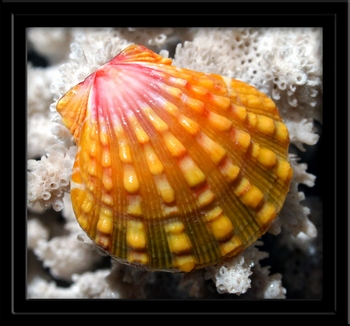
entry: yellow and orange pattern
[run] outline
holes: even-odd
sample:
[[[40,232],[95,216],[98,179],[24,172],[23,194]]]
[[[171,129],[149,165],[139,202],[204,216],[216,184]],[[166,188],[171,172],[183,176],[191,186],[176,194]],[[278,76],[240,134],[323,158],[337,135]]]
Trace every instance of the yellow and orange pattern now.
[[[65,125],[73,135],[78,148],[71,183],[71,199],[78,222],[92,240],[113,257],[123,262],[153,270],[188,271],[210,265],[241,252],[264,234],[282,208],[292,177],[292,169],[288,161],[289,134],[273,101],[255,88],[243,82],[218,75],[198,72],[172,66],[172,60],[159,55],[140,45],[131,45],[68,92],[58,101],[57,108]]]

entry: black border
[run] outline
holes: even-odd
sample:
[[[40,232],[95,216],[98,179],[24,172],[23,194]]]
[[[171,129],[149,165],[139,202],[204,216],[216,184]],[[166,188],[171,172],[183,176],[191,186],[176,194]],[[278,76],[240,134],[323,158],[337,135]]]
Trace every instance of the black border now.
[[[74,6],[72,1],[49,2],[39,1],[35,3],[8,1],[1,3],[1,23],[2,49],[1,54],[3,103],[8,99],[11,106],[12,145],[11,152],[12,214],[10,219],[1,218],[2,230],[11,230],[11,241],[7,236],[10,232],[3,232],[1,239],[3,249],[1,275],[1,325],[28,325],[73,324],[72,315],[80,315],[77,323],[92,324],[147,324],[190,323],[215,324],[224,323],[237,324],[304,325],[349,325],[348,268],[348,250],[345,239],[349,239],[347,224],[347,193],[337,189],[337,176],[347,181],[347,156],[344,149],[347,149],[348,67],[348,5],[347,1],[311,2],[309,7],[306,1],[282,2],[202,2],[191,7],[189,3],[143,3],[107,1],[87,2]],[[97,26],[146,26],[191,26],[216,27],[220,26],[279,27],[322,27],[324,31],[324,131],[326,143],[322,165],[323,178],[328,187],[324,204],[324,249],[324,296],[321,300],[133,300],[26,300],[26,264],[25,260],[26,236],[25,222],[26,200],[25,184],[26,176],[25,146],[26,128],[26,27]],[[101,315],[133,315],[126,319],[104,319]],[[338,223],[338,215],[343,217]]]

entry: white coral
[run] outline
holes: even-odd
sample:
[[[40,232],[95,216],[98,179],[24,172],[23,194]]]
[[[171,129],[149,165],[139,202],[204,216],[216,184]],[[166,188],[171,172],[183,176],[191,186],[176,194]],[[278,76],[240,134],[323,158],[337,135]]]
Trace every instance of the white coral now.
[[[285,203],[280,213],[280,220],[282,224],[290,230],[295,238],[300,232],[302,232],[313,238],[317,236],[317,230],[314,224],[309,220],[308,216],[310,212],[309,208],[302,205],[301,203],[305,198],[304,193],[297,190],[297,184],[304,184],[313,188],[316,177],[311,174],[306,172],[307,166],[305,163],[298,164],[296,155],[290,155],[290,159],[293,169],[293,179],[291,183],[289,195],[288,193]]]
[[[58,77],[58,71],[57,67],[41,68],[35,68],[30,64],[28,64],[28,87],[27,106],[28,120],[27,131],[28,149],[27,156],[29,160],[37,157],[41,157],[45,152],[45,148],[56,143],[55,138],[50,131],[51,127],[50,121],[52,117],[52,113],[48,110],[53,99],[53,95],[50,91],[50,85],[54,79]]]
[[[27,244],[29,249],[33,249],[37,246],[39,241],[43,240],[46,241],[49,237],[49,232],[48,228],[43,225],[40,221],[39,219],[35,218],[28,220],[27,227]]]
[[[42,115],[49,116],[49,111],[48,109],[53,100],[53,96],[50,90],[50,85],[53,81],[59,77],[58,67],[56,66],[46,68],[34,67],[29,62],[27,69],[28,83],[28,87],[27,91],[28,95],[27,100],[27,111],[29,116],[35,113],[41,113]]]
[[[34,220],[28,224],[29,244],[43,265],[49,267],[52,275],[74,282],[69,288],[63,289],[40,278],[33,279],[28,292],[30,297],[128,297],[126,289],[129,285],[135,289],[135,296],[143,297],[146,284],[151,282],[150,274],[137,274],[117,263],[113,264],[112,272],[106,281],[107,270],[84,274],[99,259],[88,238],[83,236],[77,237],[81,231],[72,211],[68,191],[76,148],[68,131],[62,124],[60,117],[55,110],[56,102],[67,90],[114,56],[122,49],[133,42],[165,49],[173,42],[182,41],[176,48],[174,65],[202,71],[217,73],[242,80],[252,84],[275,100],[290,133],[291,142],[303,150],[303,144],[313,145],[319,140],[313,125],[313,119],[321,121],[322,111],[322,64],[321,47],[322,34],[320,29],[256,29],[252,28],[198,29],[133,29],[112,28],[107,29],[63,29],[43,30],[29,29],[30,42],[36,50],[48,58],[51,63],[66,61],[59,69],[59,75],[51,85],[52,98],[51,111],[47,110],[49,96],[47,90],[51,67],[44,69],[28,68],[29,129],[34,140],[28,142],[28,158],[43,155],[40,161],[28,160],[28,204],[32,207],[38,202],[46,208],[52,207],[56,210],[64,209],[62,213],[65,223],[61,231],[67,233],[49,239],[47,235],[53,231],[52,225],[48,229]],[[240,293],[257,298],[284,298],[286,293],[282,285],[280,274],[269,275],[269,268],[260,266],[259,262],[265,255],[252,246],[239,256],[207,269],[206,277],[218,282],[218,290],[229,293]],[[315,177],[308,173],[306,164],[291,158],[294,174],[291,189],[279,218],[270,226],[274,235],[287,228],[295,237],[295,241],[307,243],[301,234],[316,236],[316,229],[308,218],[309,208],[302,205],[304,194],[298,190],[298,184],[314,185]],[[43,147],[35,151],[40,136]],[[54,141],[58,145],[46,147]],[[45,90],[40,93],[40,84]],[[126,272],[127,277],[119,277]],[[203,286],[203,281],[197,281]]]
[[[250,293],[250,297],[268,299],[282,299],[286,298],[286,289],[282,285],[282,275],[278,273],[271,275],[270,276],[269,267],[259,267],[259,269],[254,269],[254,272],[252,282],[252,293]]]
[[[288,120],[286,119],[285,123],[289,131],[290,136],[290,140],[300,151],[305,151],[303,144],[311,145],[315,145],[319,139],[319,135],[315,134],[315,129],[313,124],[312,119],[306,119],[306,118],[298,121]]]
[[[245,293],[251,286],[249,277],[252,273],[251,269],[249,265],[245,260],[243,255],[241,254],[233,258],[217,265],[211,266],[206,268],[207,272],[205,276],[206,280],[210,278],[216,283],[217,290],[220,294],[224,293],[228,293],[240,295],[241,293]]]
[[[72,173],[72,169],[75,156],[76,148],[72,146],[69,150],[64,146],[60,144],[55,144],[47,149],[47,155],[42,157],[40,161],[32,160],[28,160],[27,166],[28,174],[28,179],[27,200],[29,206],[33,206],[39,202],[43,207],[48,208],[51,206],[55,211],[59,211],[63,209],[63,199],[64,193],[69,191],[69,181]]]
[[[73,274],[81,273],[87,271],[97,262],[101,260],[101,256],[96,252],[78,240],[75,233],[65,236],[55,237],[49,241],[39,240],[34,252],[43,263],[43,266],[50,268],[50,272],[55,278],[70,281]]]
[[[95,272],[87,272],[80,275],[74,274],[72,277],[73,284],[67,288],[63,288],[56,285],[53,281],[49,282],[40,277],[36,277],[28,284],[28,297],[33,298],[101,298],[109,296],[109,287],[105,280],[106,276],[109,274],[109,270],[105,269],[106,270],[99,270]],[[116,299],[117,297],[116,293],[112,294]]]
[[[205,279],[212,279],[216,284],[217,289],[219,293],[228,293],[240,295],[245,293],[253,286],[250,277],[254,272],[253,282],[254,290],[253,290],[255,298],[274,299],[281,298],[285,298],[286,291],[281,282],[281,275],[279,274],[269,275],[269,267],[261,267],[260,260],[268,257],[268,253],[260,251],[255,247],[263,245],[261,241],[257,241],[256,243],[237,256],[215,265],[206,268]]]
[[[260,36],[260,29],[242,28],[233,29],[231,28],[201,28],[192,31],[194,40],[185,42],[183,44],[178,44],[174,60],[174,65],[199,71],[203,71],[213,73],[217,73],[229,77],[241,79],[253,84],[250,79],[255,75],[254,71],[258,68],[256,57],[255,45]]]
[[[271,95],[280,109],[283,117],[289,117],[298,120],[311,117],[316,119],[321,120],[320,110],[315,109],[320,108],[322,101],[321,95],[322,93],[322,33],[321,29],[305,28],[299,29],[275,29],[274,33],[276,37],[273,42],[279,45],[277,46],[271,45],[271,37],[267,42],[266,46],[263,51],[263,56],[264,60],[261,63],[267,83],[270,87]]]
[[[36,51],[50,61],[51,64],[56,64],[60,62],[66,58],[69,47],[72,37],[72,30],[68,28],[29,28],[27,36],[28,34],[29,45]]]

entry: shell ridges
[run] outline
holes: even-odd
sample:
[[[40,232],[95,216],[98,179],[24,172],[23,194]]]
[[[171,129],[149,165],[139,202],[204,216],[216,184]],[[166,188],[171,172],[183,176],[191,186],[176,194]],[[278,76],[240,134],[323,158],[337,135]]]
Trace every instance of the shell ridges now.
[[[72,174],[71,191],[72,205],[79,224],[96,244],[116,259],[151,270],[179,271],[186,272],[212,264],[239,253],[264,234],[281,209],[288,191],[293,172],[288,159],[289,134],[273,101],[254,87],[243,82],[219,75],[199,72],[172,66],[172,60],[159,55],[140,45],[131,45],[66,93],[56,104],[65,126],[71,131],[78,148]]]

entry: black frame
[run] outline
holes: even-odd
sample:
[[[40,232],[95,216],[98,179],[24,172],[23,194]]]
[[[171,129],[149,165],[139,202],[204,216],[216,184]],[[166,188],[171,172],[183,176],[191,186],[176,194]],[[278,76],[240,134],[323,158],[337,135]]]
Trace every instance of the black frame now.
[[[67,324],[71,315],[78,315],[80,320],[86,324],[104,324],[111,319],[103,319],[100,315],[130,315],[126,324],[165,324],[169,321],[186,324],[186,320],[206,324],[226,323],[228,318],[218,319],[223,315],[233,315],[242,318],[229,320],[231,324],[310,325],[349,325],[349,269],[348,242],[349,236],[346,191],[338,189],[337,176],[347,181],[348,158],[347,154],[348,62],[348,1],[308,1],[309,7],[305,1],[281,2],[248,1],[200,2],[191,7],[189,2],[149,2],[85,1],[74,6],[72,1],[50,1],[1,2],[2,68],[2,88],[8,88],[1,93],[11,106],[11,184],[11,219],[6,215],[0,220],[4,225],[1,230],[12,230],[10,242],[5,231],[2,237],[4,256],[1,272],[2,287],[1,325],[49,325],[51,320],[60,324]],[[97,26],[143,26],[146,20],[150,26],[170,26],[237,27],[241,26],[258,27],[322,27],[324,39],[324,133],[327,145],[323,150],[322,164],[323,184],[327,189],[324,195],[324,249],[324,270],[323,299],[319,300],[161,300],[83,300],[58,300],[54,299],[40,300],[26,300],[26,170],[25,149],[26,124],[26,27]],[[122,324],[121,319],[115,319],[115,324]],[[190,319],[185,315],[195,315]]]

